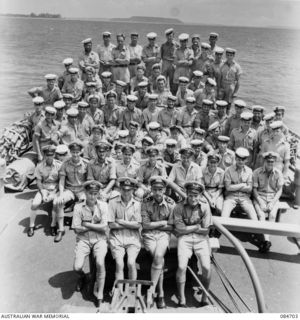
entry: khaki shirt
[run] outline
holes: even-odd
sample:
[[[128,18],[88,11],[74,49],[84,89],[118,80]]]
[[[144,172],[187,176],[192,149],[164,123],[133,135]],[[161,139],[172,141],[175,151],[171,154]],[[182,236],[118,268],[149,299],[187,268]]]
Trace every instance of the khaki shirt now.
[[[57,142],[59,137],[58,130],[59,130],[61,126],[59,122],[55,120],[54,119],[50,126],[46,120],[47,119],[44,119],[37,124],[34,131],[34,135],[39,138],[38,139],[40,143],[40,145],[41,149],[42,147],[49,144],[53,141],[53,142]]]
[[[135,179],[137,178],[138,171],[140,167],[140,165],[136,162],[133,160],[128,164],[130,165],[125,165],[123,161],[117,161],[116,166],[116,176],[117,178],[124,177],[129,177]]]
[[[94,210],[93,214],[90,208],[86,205],[86,201],[79,203],[75,205],[74,210],[72,224],[72,228],[75,229],[81,227],[83,221],[89,221],[94,224],[101,224],[108,225],[108,207],[107,203],[97,200],[95,207],[94,205]],[[107,238],[107,234],[103,231],[104,232],[90,231],[83,232],[77,233],[76,237],[77,241],[80,240],[88,241],[92,244],[100,240],[105,240],[105,242]]]
[[[202,172],[201,167],[196,164],[197,163],[191,162],[191,163],[187,171],[186,171],[181,162],[177,162],[179,163],[174,164],[169,176],[169,180],[177,184],[180,188],[184,189],[184,184],[188,181],[196,181],[201,182],[202,180]]]
[[[174,108],[173,109],[167,108],[163,108],[165,109],[161,109],[159,113],[157,118],[157,122],[161,125],[162,128],[169,128],[174,125],[176,124],[179,113],[180,113],[178,109]]]
[[[217,168],[213,175],[209,172],[208,168],[205,168],[203,172],[203,181],[206,189],[222,189],[224,186],[224,170],[218,167]]]
[[[87,180],[95,180],[106,186],[111,180],[116,179],[116,168],[115,163],[106,158],[103,164],[100,164],[98,158],[94,159],[93,159],[88,163],[87,168]]]
[[[144,121],[142,111],[139,109],[135,107],[133,110],[130,110],[126,107],[122,112],[120,115],[120,120],[122,123],[122,128],[125,129],[129,129],[130,125],[130,122],[133,121],[137,122],[139,125],[141,127]]]
[[[53,191],[58,189],[59,176],[59,171],[61,166],[61,162],[58,162],[60,161],[54,159],[52,165],[50,166],[47,165],[45,160],[40,163],[37,164],[34,175],[37,179],[41,181],[43,189],[50,191]]]
[[[57,86],[53,86],[55,87],[51,90],[50,91],[48,87],[43,88],[41,95],[44,99],[44,105],[53,105],[54,103],[55,102],[62,99],[63,97],[60,90]]]
[[[274,196],[283,186],[284,182],[282,173],[276,168],[274,168],[270,174],[267,173],[264,167],[260,167],[253,172],[253,187],[258,189],[257,190],[260,195],[272,195]]]
[[[242,73],[242,69],[239,64],[234,61],[233,62],[230,66],[226,61],[224,64],[223,64],[220,70],[221,74],[220,78],[221,80],[221,88],[226,88],[227,86],[232,84],[236,82],[239,78]]]
[[[154,167],[150,167],[149,161],[148,161],[141,165],[141,166],[138,171],[138,173],[137,180],[145,185],[147,185],[149,184],[149,180],[151,176],[154,176],[159,175],[157,176],[167,177],[166,171],[164,165],[157,162],[156,163]]]
[[[233,185],[238,184],[245,183],[252,188],[252,178],[253,176],[252,169],[245,165],[242,169],[243,170],[237,170],[237,169],[236,165],[233,165],[229,167],[225,170],[224,180],[225,188],[225,190],[227,185]],[[242,192],[236,191],[238,192],[232,192],[226,191],[226,195],[234,195],[239,196]],[[243,191],[242,193],[245,194]],[[251,193],[250,191],[249,194]]]

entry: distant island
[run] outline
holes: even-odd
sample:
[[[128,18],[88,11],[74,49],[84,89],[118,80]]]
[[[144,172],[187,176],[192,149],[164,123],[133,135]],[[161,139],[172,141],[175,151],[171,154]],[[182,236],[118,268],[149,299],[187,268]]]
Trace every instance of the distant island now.
[[[182,24],[183,22],[178,19],[172,18],[155,17],[141,16],[133,16],[129,18],[111,18],[110,21],[115,22],[143,22],[150,23],[169,24]]]
[[[29,14],[0,14],[2,16],[22,17],[37,18],[53,18],[60,19],[62,18],[60,14],[41,13],[39,14],[31,13]]]

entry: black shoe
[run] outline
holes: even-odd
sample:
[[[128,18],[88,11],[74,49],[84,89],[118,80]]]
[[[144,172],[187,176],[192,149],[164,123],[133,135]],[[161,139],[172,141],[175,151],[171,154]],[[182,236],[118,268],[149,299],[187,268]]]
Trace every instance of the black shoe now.
[[[82,289],[85,283],[85,277],[83,274],[78,280],[78,282],[77,282],[75,290],[78,292],[80,292]]]
[[[57,228],[56,227],[52,227],[51,226],[50,231],[51,236],[56,236],[57,234]]]
[[[54,242],[56,242],[57,243],[61,241],[64,233],[63,231],[58,231],[56,237],[55,235]]]
[[[97,299],[96,302],[96,308],[100,308],[101,304],[103,300],[101,299]]]
[[[177,307],[182,308],[187,308],[187,307],[186,303],[183,303],[179,301],[177,305]]]
[[[158,297],[156,303],[158,309],[162,309],[166,308],[166,306],[165,302],[164,297]]]
[[[270,241],[264,241],[259,247],[259,252],[262,253],[266,253],[270,251],[270,246],[271,248],[272,244]]]
[[[34,227],[29,227],[27,233],[28,237],[32,237],[34,234]]]

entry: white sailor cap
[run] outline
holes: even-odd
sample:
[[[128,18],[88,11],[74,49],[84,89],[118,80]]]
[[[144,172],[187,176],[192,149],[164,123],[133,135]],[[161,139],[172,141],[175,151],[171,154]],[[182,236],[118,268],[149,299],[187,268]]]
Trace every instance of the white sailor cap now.
[[[158,35],[154,32],[151,32],[147,34],[147,38],[151,40],[151,39],[155,39],[157,36]]]
[[[282,128],[283,124],[283,122],[281,121],[275,121],[271,123],[270,126],[273,130],[275,129]]]
[[[45,155],[54,155],[56,150],[56,146],[52,145],[44,145],[46,146],[42,147],[42,150]]]
[[[222,135],[220,135],[217,137],[218,141],[223,142],[229,143],[228,142],[230,141],[230,137]]]
[[[138,100],[137,96],[133,95],[128,95],[127,97],[127,101],[134,102],[136,102]]]
[[[162,80],[166,82],[166,80],[165,76],[161,75],[159,75],[156,79],[156,81],[158,81]]]
[[[56,80],[57,76],[58,75],[52,74],[46,74],[45,77],[46,80]]]
[[[116,84],[122,87],[126,87],[126,83],[120,80],[116,80]]]
[[[220,127],[220,123],[217,121],[215,121],[215,122],[211,124],[208,128],[208,131],[212,131]]]
[[[224,53],[224,49],[221,47],[216,47],[215,49],[215,53],[218,54],[223,54]]]
[[[203,99],[202,104],[210,106],[213,105],[213,101],[212,101],[208,99]]]
[[[99,96],[95,94],[91,94],[93,95],[89,95],[87,99],[88,103],[89,102],[93,99],[96,99],[99,103],[100,99],[100,96]]]
[[[177,141],[174,139],[169,139],[171,138],[167,139],[166,140],[165,142],[166,146],[176,146],[177,145]]]
[[[69,73],[74,74],[78,74],[79,73],[79,69],[76,67],[72,67],[69,69]]]
[[[143,144],[145,142],[149,145],[153,145],[154,143],[153,139],[147,136],[144,136],[141,141]]]
[[[111,90],[107,92],[105,96],[106,98],[107,99],[112,98],[116,99],[117,97],[117,93],[113,90]]]
[[[35,105],[39,105],[44,103],[44,98],[40,96],[37,96],[33,98],[32,101]]]
[[[235,106],[245,108],[246,106],[246,105],[245,101],[244,101],[240,99],[236,100],[235,99],[234,104]]]
[[[208,43],[204,42],[201,43],[201,48],[207,49],[211,49],[211,47]]]
[[[85,83],[86,87],[97,87],[97,83],[93,81],[90,81]]]
[[[192,144],[190,145],[194,147],[201,146],[204,142],[204,140],[202,139],[194,139],[192,140],[191,140],[190,144]]]
[[[252,120],[253,116],[253,113],[252,113],[248,111],[245,111],[241,113],[240,118],[243,120],[249,121]]]
[[[195,70],[194,72],[193,70],[193,76],[198,77],[203,77],[203,72],[199,70]]]
[[[200,39],[200,35],[198,34],[193,34],[191,37],[191,39]]]
[[[109,71],[105,71],[101,73],[101,77],[104,78],[110,78],[112,75],[113,74]]]
[[[157,146],[151,145],[153,146],[149,146],[146,150],[146,154],[148,155],[153,154],[153,153],[157,155],[159,154],[159,150]]]
[[[209,38],[218,38],[219,36],[219,34],[215,32],[211,32],[209,36]]]
[[[230,53],[235,54],[236,53],[236,49],[230,48],[229,47],[225,49],[226,54],[227,53]]]
[[[216,106],[219,107],[227,107],[228,106],[228,102],[224,100],[217,100],[216,102]]]
[[[62,155],[68,153],[69,150],[67,146],[63,144],[59,145],[56,147],[55,153],[60,154],[58,155]]]
[[[189,79],[187,77],[181,76],[179,78],[179,82],[184,83],[189,83]]]
[[[83,101],[79,101],[78,104],[78,108],[85,108],[89,107],[89,104],[87,102]]]
[[[238,156],[240,158],[245,158],[250,156],[248,155],[250,155],[248,150],[246,148],[240,147],[238,148],[237,148],[235,152],[236,156]]]
[[[139,35],[137,31],[133,31],[129,34],[132,36],[139,36]]]
[[[78,111],[75,107],[72,107],[66,111],[67,116],[72,117],[77,117],[79,112]]]
[[[107,31],[104,31],[102,34],[102,36],[109,36],[110,37],[111,36],[111,32]]]
[[[73,59],[71,58],[66,58],[63,60],[63,64],[66,65],[71,65],[73,63]]]
[[[189,34],[185,33],[183,33],[178,36],[179,41],[187,41],[189,38]]]
[[[153,100],[156,101],[158,99],[158,95],[154,93],[150,94],[149,95],[149,100]]]
[[[82,43],[83,44],[91,43],[92,42],[92,38],[87,38],[83,40]]]
[[[122,138],[124,138],[128,136],[129,135],[129,131],[127,130],[119,130],[118,132],[118,136]]]
[[[64,99],[72,99],[73,101],[74,97],[72,94],[68,93],[64,93],[62,94]]]
[[[210,84],[212,86],[216,86],[217,85],[215,80],[211,78],[207,78],[206,83]]]
[[[177,99],[177,97],[172,95],[171,93],[167,96],[167,100],[170,100],[175,102]]]
[[[165,35],[168,35],[174,32],[174,29],[172,28],[167,29],[165,31]]]
[[[95,69],[95,68],[91,66],[87,66],[85,69],[86,74],[88,72],[90,72],[94,74],[96,70]]]
[[[137,84],[139,85],[136,85],[140,88],[143,88],[148,86],[148,82],[147,81],[143,81]]]
[[[160,124],[158,122],[152,121],[154,122],[150,122],[148,126],[150,128],[148,129],[155,130],[156,130],[160,128]]]
[[[263,119],[266,121],[268,121],[274,119],[274,118],[276,114],[273,112],[269,112],[271,113],[268,113],[265,115]]]
[[[274,108],[273,106],[273,110],[276,114],[277,111],[286,111],[286,107],[284,106],[275,106]]]
[[[53,105],[55,109],[60,109],[64,108],[66,104],[65,103],[63,100],[61,100],[54,102],[54,104]]]
[[[196,101],[195,97],[193,96],[189,96],[186,98],[186,102],[189,103],[195,103]]]
[[[45,112],[50,114],[55,115],[57,111],[56,110],[54,107],[50,106],[46,106],[45,108]]]
[[[265,108],[263,106],[259,105],[253,105],[251,108],[253,113],[255,111],[264,112]]]

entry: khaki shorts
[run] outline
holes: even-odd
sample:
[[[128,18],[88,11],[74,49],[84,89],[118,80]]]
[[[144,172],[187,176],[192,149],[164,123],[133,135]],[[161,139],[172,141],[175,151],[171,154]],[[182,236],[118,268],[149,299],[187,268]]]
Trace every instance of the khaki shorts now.
[[[145,249],[151,253],[154,253],[157,247],[160,247],[160,249],[164,249],[165,247],[165,251],[169,246],[170,236],[171,235],[166,232],[158,230],[152,230],[152,231],[144,233],[143,236],[143,241]]]
[[[45,201],[43,201],[42,196],[40,192],[37,192],[33,200],[32,201],[32,206],[34,206],[36,207],[42,204],[43,203],[48,203],[52,201],[53,201],[56,196],[56,190],[50,191],[43,189],[43,192],[46,192],[46,197]]]
[[[110,248],[112,255],[114,259],[122,258],[124,257],[126,252],[129,257],[136,257],[138,254],[141,248],[141,242],[139,237],[132,237],[134,236],[129,237],[118,235],[110,234],[109,241]]]

